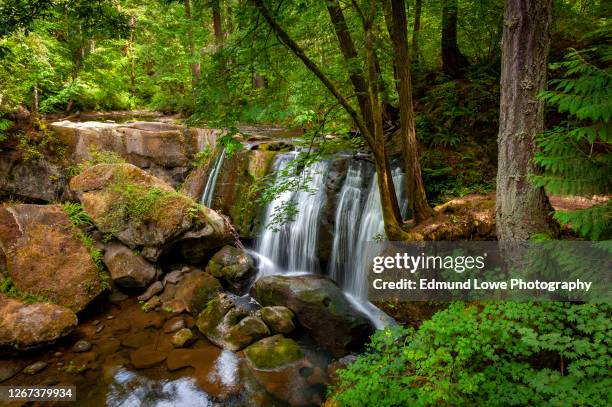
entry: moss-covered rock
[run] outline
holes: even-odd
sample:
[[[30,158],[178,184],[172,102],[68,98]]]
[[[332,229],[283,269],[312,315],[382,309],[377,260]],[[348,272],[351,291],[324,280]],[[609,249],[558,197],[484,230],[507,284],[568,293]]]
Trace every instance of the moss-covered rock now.
[[[283,306],[271,306],[269,307],[263,307],[260,311],[263,320],[270,328],[274,333],[289,334],[296,328],[293,321],[295,315],[291,310]]]
[[[182,301],[185,305],[187,310],[193,314],[197,315],[206,308],[207,304],[221,291],[222,287],[220,283],[216,278],[205,272],[197,270],[186,273],[177,285],[174,299]]]
[[[210,301],[206,307],[199,315],[196,322],[196,326],[210,341],[223,348],[228,350],[237,351],[254,342],[271,334],[266,324],[260,318],[253,315],[249,315],[250,311],[236,303],[235,297],[225,294],[219,294],[216,298]]]
[[[278,334],[261,340],[249,346],[245,350],[245,354],[249,363],[253,365],[256,369],[276,369],[281,368],[286,365],[300,360],[304,358],[304,353],[300,346],[292,339],[286,338],[282,335]]]
[[[220,278],[231,291],[240,295],[252,282],[256,275],[256,271],[254,259],[244,250],[231,246],[225,246],[213,256],[206,266],[206,271],[216,277]]]
[[[10,298],[0,293],[0,348],[6,348],[18,350],[26,350],[46,345],[55,341],[71,333],[77,326],[77,317],[74,312],[64,307],[48,303],[41,303],[27,304]]]
[[[100,231],[114,236],[131,249],[142,248],[141,254],[149,260],[156,261],[161,255],[179,242],[197,247],[205,252],[220,247],[233,240],[229,226],[223,217],[214,211],[196,204],[191,198],[177,192],[163,181],[130,164],[98,164],[88,168],[70,181],[70,187],[78,196],[86,213],[91,217]]]
[[[370,321],[352,305],[333,281],[326,277],[317,275],[287,276],[275,275],[261,278],[256,282],[253,290],[255,298],[264,306],[273,306],[282,305],[294,312],[300,325],[306,329],[316,341],[336,356],[342,356],[353,351],[361,349],[373,331]]]
[[[85,244],[81,232],[72,223],[60,205],[36,205],[17,204],[0,206],[0,264],[0,270],[4,269],[5,277],[9,277],[19,294],[43,298],[76,312],[85,308],[103,290],[99,274],[99,270],[92,258],[90,250]]]

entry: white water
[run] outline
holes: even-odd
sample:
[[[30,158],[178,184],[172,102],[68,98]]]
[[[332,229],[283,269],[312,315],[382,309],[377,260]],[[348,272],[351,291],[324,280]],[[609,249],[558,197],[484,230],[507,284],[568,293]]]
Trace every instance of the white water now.
[[[201,204],[207,207],[211,207],[215,189],[218,177],[220,173],[225,158],[226,152],[224,148],[216,159],[213,167],[209,174],[205,187],[201,200]]]
[[[268,205],[264,219],[264,230],[257,242],[256,252],[261,256],[282,269],[290,271],[301,271],[316,272],[319,268],[316,254],[318,239],[318,233],[321,210],[326,202],[325,185],[329,164],[326,160],[315,163],[308,167],[298,176],[306,183],[305,188],[285,191],[280,194]],[[276,228],[267,227],[275,218],[279,210],[290,201],[295,203],[297,211],[295,219],[291,222]],[[272,169],[279,171],[286,169],[290,162],[297,158],[297,153],[278,155]],[[266,271],[274,272],[273,268],[266,267]]]

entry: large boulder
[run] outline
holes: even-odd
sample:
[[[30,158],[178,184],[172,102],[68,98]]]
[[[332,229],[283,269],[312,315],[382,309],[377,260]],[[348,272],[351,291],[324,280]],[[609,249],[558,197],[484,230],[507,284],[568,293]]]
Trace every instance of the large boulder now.
[[[353,351],[360,350],[374,330],[367,317],[355,309],[335,283],[327,277],[315,275],[289,276],[275,275],[261,278],[256,282],[253,290],[255,298],[264,306],[283,305],[295,313],[297,320],[312,336],[319,343],[336,356],[342,356]]]
[[[253,281],[256,275],[255,260],[244,250],[229,245],[224,247],[214,255],[208,263],[206,267],[207,272],[223,281],[229,290],[237,294],[242,294],[250,285]]]
[[[11,279],[16,289],[22,293],[42,297],[76,312],[85,308],[102,290],[99,271],[81,237],[80,231],[75,228],[60,205],[38,205],[16,204],[0,206],[0,272],[3,268],[5,275]]]
[[[180,301],[185,305],[185,309],[195,315],[197,315],[205,308],[209,301],[213,299],[221,291],[222,287],[220,283],[216,278],[205,272],[196,269],[185,274],[176,286],[173,296],[174,300]]]
[[[105,251],[103,261],[110,272],[111,278],[116,285],[125,288],[143,288],[150,284],[160,273],[159,269],[154,265],[150,263],[137,253],[123,245],[118,243],[114,243],[105,247]]]
[[[286,365],[304,359],[304,353],[300,346],[294,341],[279,334],[277,335],[265,338],[249,346],[245,350],[245,355],[249,363],[256,369],[268,369],[272,370],[281,368]]]
[[[74,312],[64,307],[48,303],[41,303],[27,304],[0,294],[0,348],[19,350],[27,350],[49,344],[71,333],[77,326],[77,317]]]
[[[260,339],[270,335],[269,329],[266,325],[259,317],[252,315],[252,312],[243,304],[238,303],[236,297],[225,294],[219,294],[217,297],[209,302],[206,307],[199,315],[196,322],[198,329],[213,343],[225,349],[233,351],[237,351],[242,349],[246,346]]]
[[[98,164],[86,169],[70,181],[70,187],[78,196],[85,210],[93,220],[100,231],[113,235],[131,249],[140,249],[143,256],[151,261],[157,261],[161,254],[179,243],[188,245],[203,256],[233,240],[229,225],[223,217],[211,209],[198,205],[190,198],[175,191],[171,186],[131,164]]]

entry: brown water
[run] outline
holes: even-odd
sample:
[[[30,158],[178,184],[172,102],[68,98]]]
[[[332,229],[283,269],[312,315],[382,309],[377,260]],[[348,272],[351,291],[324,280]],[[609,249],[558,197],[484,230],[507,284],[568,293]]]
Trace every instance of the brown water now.
[[[271,395],[266,389],[286,400],[312,401],[313,406],[320,403],[325,388],[320,384],[326,380],[310,380],[313,386],[307,385],[307,381],[299,376],[303,369],[293,371],[267,372],[256,377],[248,367],[242,352],[235,353],[218,348],[206,340],[193,326],[194,318],[185,314],[178,316],[162,311],[145,313],[134,299],[127,299],[121,302],[98,305],[92,316],[84,317],[76,332],[51,348],[15,358],[0,358],[0,365],[24,367],[40,360],[49,365],[37,374],[30,376],[20,372],[0,385],[67,385],[76,386],[77,403],[7,403],[6,406],[36,405],[121,406],[281,406],[289,404]],[[197,333],[198,340],[189,348],[175,349],[170,342],[172,335],[164,330],[179,317]],[[307,349],[306,353],[319,375],[325,376],[325,367],[329,360],[325,355]],[[71,348],[81,338],[94,345],[90,351],[78,353]],[[301,392],[299,398],[293,396]],[[146,367],[138,369],[134,366]]]

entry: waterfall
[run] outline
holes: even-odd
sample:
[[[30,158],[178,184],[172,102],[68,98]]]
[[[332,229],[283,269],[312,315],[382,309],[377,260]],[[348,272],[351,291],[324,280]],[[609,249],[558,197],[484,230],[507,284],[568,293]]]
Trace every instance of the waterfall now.
[[[344,271],[348,270],[352,270],[355,263],[355,247],[355,238],[359,231],[359,225],[361,214],[361,206],[363,199],[363,186],[367,171],[366,165],[363,161],[351,160],[344,183],[338,195],[335,217],[335,224],[332,251],[329,272],[330,277],[336,281],[339,285],[343,285],[345,280]]]
[[[384,224],[376,172],[371,172],[372,176],[362,205],[363,180],[368,173],[363,162],[353,160],[350,164],[345,181],[339,195],[336,209],[334,239],[330,263],[330,277],[336,281],[344,290],[360,300],[367,300],[367,265],[363,256],[365,243],[379,238],[384,238]],[[392,176],[398,198],[401,213],[405,217],[408,207],[406,196],[405,176],[399,167],[392,171]]]
[[[260,267],[262,275],[270,274],[276,271],[269,264],[273,264],[287,271],[299,271],[316,272],[318,268],[318,260],[316,255],[320,214],[322,208],[326,202],[325,186],[329,164],[325,161],[319,161],[306,168],[299,176],[308,181],[305,190],[285,191],[280,194],[268,205],[264,218],[264,230],[258,239],[256,252],[264,259],[263,263],[264,267]],[[275,230],[267,226],[274,220],[278,210],[289,201],[295,202],[297,214],[294,220],[287,224],[280,226]],[[293,152],[286,154],[277,156],[272,168],[278,173],[286,168],[296,158],[298,153]]]
[[[201,200],[201,204],[207,207],[211,207],[215,189],[218,177],[221,171],[222,166],[225,158],[226,152],[224,147],[220,154],[216,158],[213,166],[211,171],[210,171]]]

